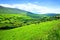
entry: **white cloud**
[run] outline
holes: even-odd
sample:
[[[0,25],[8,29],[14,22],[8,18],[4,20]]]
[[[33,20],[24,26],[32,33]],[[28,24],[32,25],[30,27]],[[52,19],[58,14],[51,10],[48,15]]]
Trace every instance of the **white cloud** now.
[[[59,9],[57,8],[53,9],[55,8],[50,8],[38,5],[30,3],[26,3],[28,4],[11,4],[13,5],[9,4],[0,4],[2,6],[6,7],[17,8],[28,11],[35,13],[42,13],[40,14],[47,13],[60,13],[60,7]]]
[[[14,5],[6,4],[0,4],[0,6],[8,7],[12,8],[16,8],[15,7]]]

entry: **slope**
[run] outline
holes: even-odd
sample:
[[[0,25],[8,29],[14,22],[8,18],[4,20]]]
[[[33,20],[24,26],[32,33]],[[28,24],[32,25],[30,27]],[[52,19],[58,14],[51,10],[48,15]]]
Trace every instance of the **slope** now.
[[[34,24],[22,27],[8,30],[0,30],[0,40],[60,40],[60,27],[59,23],[60,25],[60,20],[55,20],[53,21],[49,21],[38,24]]]
[[[58,16],[57,14],[49,14],[50,15],[44,14],[36,14],[26,11],[14,8],[11,8],[0,6],[0,29],[8,29],[17,27],[21,27],[27,25],[34,24],[42,22],[55,20],[60,19],[60,17],[56,17],[54,16],[53,15],[57,15]],[[52,17],[50,17],[51,15],[52,15]]]
[[[25,15],[31,17],[32,19],[35,18],[40,18],[40,15],[36,14],[23,10],[22,10],[15,8],[11,8],[0,6],[0,14],[16,14]]]
[[[13,14],[14,13],[23,13],[21,12],[25,13],[27,11],[17,9],[15,8],[11,8],[0,6],[0,15],[2,13],[6,13],[4,14],[8,13],[12,14],[11,13]]]
[[[0,6],[0,14],[17,14],[24,15],[28,16],[32,18],[40,18],[46,16],[54,16],[58,15],[54,13],[53,15],[53,13],[43,14],[36,14],[38,13],[34,14],[34,13],[23,10],[15,8],[11,8]]]
[[[32,18],[30,17],[25,15],[15,14],[0,14],[0,29],[4,29],[13,28],[20,26],[20,27],[27,24],[26,20],[30,20]],[[25,22],[26,22],[26,23],[25,24]]]

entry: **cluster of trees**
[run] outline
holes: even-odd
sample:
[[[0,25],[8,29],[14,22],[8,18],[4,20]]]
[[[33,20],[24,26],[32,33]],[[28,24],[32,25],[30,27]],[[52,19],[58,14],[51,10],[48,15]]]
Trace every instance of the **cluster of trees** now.
[[[17,27],[21,27],[27,25],[33,24],[37,24],[41,22],[50,21],[60,19],[60,16],[49,16],[38,18],[29,18],[31,19],[22,17],[14,16],[7,17],[0,15],[0,29],[8,29]]]

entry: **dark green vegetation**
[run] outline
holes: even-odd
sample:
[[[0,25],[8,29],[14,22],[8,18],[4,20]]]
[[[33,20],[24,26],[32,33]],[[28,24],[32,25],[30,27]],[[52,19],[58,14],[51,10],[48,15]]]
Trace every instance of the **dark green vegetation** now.
[[[23,25],[27,25],[25,24],[28,19],[32,19],[30,17],[22,15],[16,14],[0,14],[0,28],[5,28],[5,30],[7,26],[7,28],[12,27],[10,28],[17,27],[21,27]]]
[[[52,14],[54,13],[50,14],[52,13],[48,14],[36,14],[22,10],[21,10],[14,8],[9,8],[0,6],[0,40],[60,40],[60,14]]]
[[[47,16],[49,17],[43,17],[37,18],[33,18],[29,16],[17,14],[0,14],[0,29],[9,29],[13,28],[20,27],[27,25],[34,24],[38,24],[42,22],[55,20],[59,19],[59,17],[51,16],[53,17]]]

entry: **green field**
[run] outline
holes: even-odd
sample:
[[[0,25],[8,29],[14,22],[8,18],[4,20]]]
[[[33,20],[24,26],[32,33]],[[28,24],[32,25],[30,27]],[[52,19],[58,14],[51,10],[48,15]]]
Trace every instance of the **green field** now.
[[[52,13],[48,14],[36,14],[26,11],[14,8],[9,8],[0,6],[0,40],[60,40],[60,14],[53,14],[55,13],[51,14]]]
[[[0,30],[0,40],[60,40],[60,20],[55,20],[51,21],[43,22],[39,24],[33,24],[26,26],[21,27],[8,30]]]
[[[42,22],[50,21],[54,20],[58,20],[59,18],[54,16],[50,17],[52,16],[48,16],[44,17],[44,15],[40,16],[40,18],[35,18],[37,17],[34,18],[26,15],[20,14],[0,14],[0,29],[10,29],[18,27],[21,27],[27,25],[34,24],[38,24]]]

